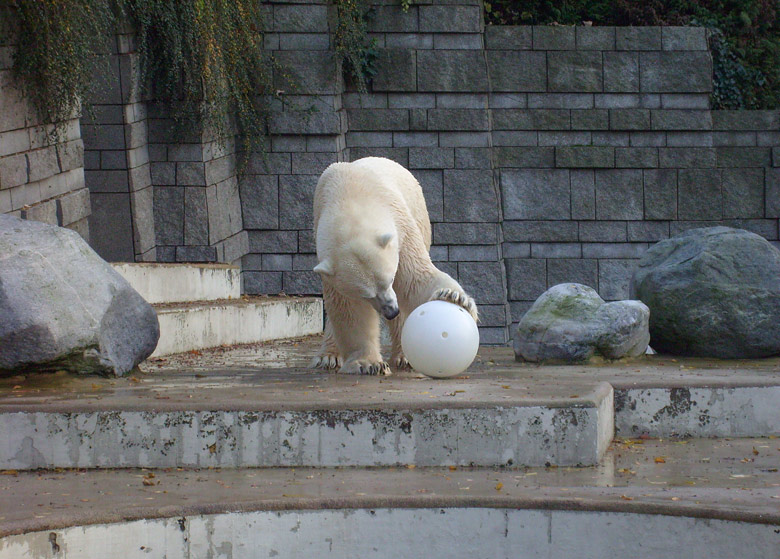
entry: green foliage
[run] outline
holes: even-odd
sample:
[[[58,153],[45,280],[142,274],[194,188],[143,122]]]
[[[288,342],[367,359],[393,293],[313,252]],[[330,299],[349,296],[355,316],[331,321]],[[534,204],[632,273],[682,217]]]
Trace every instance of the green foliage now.
[[[342,57],[345,76],[362,92],[366,92],[367,84],[376,74],[376,61],[379,53],[376,44],[376,39],[368,39],[368,26],[367,21],[370,16],[370,7],[366,0],[334,0],[338,10],[338,20],[334,40],[336,52]]]
[[[115,22],[115,15],[108,2],[89,0],[13,0],[0,7],[0,38],[0,43],[16,44],[12,70],[21,85],[24,95],[30,99],[43,122],[60,124],[78,115],[81,99],[86,98],[95,85],[94,80],[106,58],[108,47],[107,37]],[[61,128],[54,127],[55,137]]]
[[[485,0],[486,23],[515,25],[532,24],[556,24],[574,25],[589,21],[596,25],[639,26],[690,25],[708,27],[714,68],[714,90],[712,98],[714,108],[780,108],[780,6],[777,0],[523,0]]]
[[[148,95],[163,105],[183,131],[196,132],[205,127],[220,137],[230,134],[230,125],[234,117],[247,154],[262,145],[265,131],[264,95],[271,93],[273,73],[270,60],[262,52],[262,24],[259,2],[252,0],[192,0],[171,2],[166,0],[123,0],[137,32],[141,64],[141,77]]]

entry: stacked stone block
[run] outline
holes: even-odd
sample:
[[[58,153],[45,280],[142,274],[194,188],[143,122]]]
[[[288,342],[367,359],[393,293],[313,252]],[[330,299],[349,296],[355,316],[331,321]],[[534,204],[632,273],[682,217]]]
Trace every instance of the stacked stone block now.
[[[0,47],[0,213],[9,213],[19,217],[71,228],[89,241],[88,217],[90,213],[89,193],[85,188],[83,164],[83,146],[77,117],[60,124],[56,134],[53,125],[44,125],[31,103],[23,97],[20,85],[13,76],[11,71],[14,46]]]
[[[91,107],[83,116],[81,124],[85,147],[84,162],[86,183],[89,188],[92,206],[91,227],[93,231],[92,246],[104,258],[110,261],[155,261],[157,257],[154,225],[153,188],[150,172],[149,153],[147,135],[147,107],[141,95],[138,71],[138,56],[133,29],[122,28],[111,40],[107,59],[95,78],[94,96],[89,100]]]

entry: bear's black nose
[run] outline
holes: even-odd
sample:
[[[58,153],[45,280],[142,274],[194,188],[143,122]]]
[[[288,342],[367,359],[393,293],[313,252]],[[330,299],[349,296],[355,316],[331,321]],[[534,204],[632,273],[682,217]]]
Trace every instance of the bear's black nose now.
[[[399,308],[396,306],[386,305],[382,305],[382,314],[386,319],[391,320],[395,318],[399,313]]]

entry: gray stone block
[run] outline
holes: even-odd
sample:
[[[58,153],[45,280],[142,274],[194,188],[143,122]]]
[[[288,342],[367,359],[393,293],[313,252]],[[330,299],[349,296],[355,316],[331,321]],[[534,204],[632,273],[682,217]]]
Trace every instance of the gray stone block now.
[[[638,264],[638,260],[631,259],[629,260],[599,260],[599,294],[605,301],[622,300],[630,299],[629,286],[631,277]]]
[[[184,241],[184,188],[176,187],[155,187],[154,192],[154,211],[155,235],[158,245],[181,245]]]
[[[298,253],[298,235],[296,231],[292,230],[270,230],[268,231],[249,231],[249,249],[251,253]]]
[[[491,93],[489,96],[489,107],[492,109],[502,109],[527,108],[527,93]]]
[[[578,243],[531,243],[531,257],[538,259],[578,258],[582,256],[581,245]]]
[[[583,245],[583,258],[640,258],[649,247],[648,243],[589,243]]]
[[[408,148],[350,148],[348,160],[353,161],[365,157],[369,157],[373,156],[378,157],[384,157],[395,161],[401,165],[408,168],[409,166]]]
[[[334,112],[285,111],[281,112],[272,113],[269,118],[269,132],[272,134],[339,134],[342,130],[342,124],[339,114]]]
[[[538,134],[538,144],[541,146],[588,146],[591,144],[592,136],[590,132],[576,131],[563,131],[559,132],[547,131],[540,131]]]
[[[633,92],[637,92],[640,90],[639,57],[638,53],[634,52],[603,52],[604,76],[604,91],[616,93]]]
[[[532,28],[528,26],[516,26],[490,25],[485,27],[485,38],[486,48],[490,50],[528,50],[532,48]]]
[[[428,130],[427,117],[427,109],[409,109],[409,122],[410,120],[409,128],[410,130],[417,131]]]
[[[596,93],[594,96],[594,103],[596,108],[609,109],[622,109],[657,108],[654,103],[647,103],[646,95],[634,93]],[[660,96],[655,96],[659,98],[657,105],[660,105]],[[647,98],[651,95],[647,93]]]
[[[212,245],[224,241],[242,230],[241,208],[238,183],[235,178],[207,187],[206,191],[209,226],[209,241]]]
[[[529,93],[527,107],[533,109],[546,108],[569,109],[592,109],[594,105],[594,99],[592,94],[584,93]]]
[[[571,195],[571,210],[573,219],[595,219],[595,178],[593,170],[572,170],[570,173]]]
[[[45,148],[33,150],[26,153],[27,159],[27,170],[29,182],[34,182],[54,176],[60,172],[56,146],[50,146]]]
[[[711,112],[708,110],[660,109],[662,110],[651,110],[651,126],[653,130],[682,130],[686,131],[695,130],[710,130],[712,127],[712,119]]]
[[[205,245],[209,244],[209,218],[205,188],[188,187],[183,189],[184,195],[184,213],[183,230],[184,240],[182,244],[191,245]]]
[[[665,109],[687,109],[710,110],[710,98],[708,94],[675,94],[661,94],[661,107]]]
[[[409,148],[409,167],[413,169],[445,169],[454,167],[454,148],[442,148],[437,147],[433,148]]]
[[[592,144],[595,146],[602,146],[625,147],[630,145],[630,132],[593,132],[592,134]]]
[[[663,169],[659,170],[643,170],[644,194],[644,218],[650,220],[661,220],[666,219],[673,220],[677,218],[677,169]]]
[[[156,186],[171,186],[176,184],[176,163],[160,162],[154,162],[150,164],[150,170],[152,183]]]
[[[650,129],[650,111],[645,109],[610,109],[610,130],[646,130]]]
[[[56,226],[58,225],[57,209],[57,205],[54,200],[50,200],[37,203],[31,206],[25,206],[21,211],[21,218],[27,220],[40,222]]]
[[[576,47],[576,41],[575,28],[572,26],[532,26],[533,40],[533,48],[536,50],[574,50]]]
[[[520,109],[497,109],[493,111],[493,126],[494,130],[567,130],[571,129],[570,111],[561,109],[536,109],[532,110]]]
[[[706,27],[674,26],[665,26],[661,28],[662,32],[662,48],[666,51],[704,51],[708,50],[706,31]]]
[[[712,91],[712,60],[709,52],[644,52],[640,54],[640,91],[645,92],[668,93],[707,93]]]
[[[291,157],[291,153],[263,153],[253,152],[250,156],[245,174],[250,175],[279,174],[290,174],[292,170]]]
[[[310,152],[306,153],[291,153],[292,165],[292,173],[304,175],[319,175],[331,164],[337,161],[338,157],[337,153],[317,152]]]
[[[436,93],[390,93],[387,97],[387,106],[392,109],[432,109],[436,107]]]
[[[445,109],[484,109],[488,108],[488,95],[483,93],[476,94],[458,93],[440,93],[435,95],[435,104],[436,108]]]
[[[672,132],[671,131],[666,133],[667,141],[667,146],[672,147],[711,147],[713,144],[713,133],[709,131],[704,131],[682,132],[678,131]]]
[[[458,109],[428,109],[428,128],[433,130],[448,131],[481,131],[489,129],[488,114],[488,110]]]
[[[279,44],[278,48],[282,50],[313,50],[326,51],[331,47],[329,34],[325,33],[296,33],[294,34],[286,33],[279,36]]]
[[[485,345],[493,345],[502,346],[507,344],[511,339],[507,331],[506,327],[496,328],[491,328],[479,327],[480,340],[480,344]]]
[[[472,244],[476,245],[493,244],[498,243],[498,225],[493,223],[433,223],[433,243],[439,245],[461,245]]]
[[[507,324],[507,311],[508,309],[506,304],[499,304],[497,305],[480,305],[479,308],[480,327],[482,327],[480,331],[480,343],[486,343],[482,336],[485,327],[505,327]]]
[[[429,252],[433,262],[447,262],[448,258],[449,251],[447,246],[440,246],[432,245]]]
[[[178,162],[191,161],[203,161],[203,148],[201,144],[175,144],[168,146],[168,161]]]
[[[482,26],[482,7],[478,5],[420,5],[419,10],[419,31],[424,32],[447,33],[480,33]]]
[[[765,204],[764,199],[764,168],[742,168],[740,169],[725,169],[721,172],[723,203],[723,218],[732,219],[760,218],[764,217]]]
[[[322,295],[322,282],[318,273],[311,271],[286,271],[282,273],[282,285],[284,293],[288,295]]]
[[[579,223],[579,240],[582,242],[627,242],[627,227],[625,221],[585,221]]]
[[[408,94],[393,94],[389,95],[386,93],[362,93],[354,92],[344,92],[341,96],[343,108],[352,109],[385,108],[389,108],[388,99],[392,96],[404,97]],[[406,107],[397,107],[401,109]]]
[[[775,167],[780,167],[780,147],[773,147],[772,150],[772,166]]]
[[[391,145],[398,147],[438,147],[438,132],[393,132]]]
[[[25,184],[29,182],[28,167],[28,161],[25,154],[19,154],[6,157],[0,158],[0,185],[5,189]]]
[[[313,223],[313,201],[318,175],[290,175],[279,177],[279,229],[304,229],[311,228]]]
[[[630,145],[638,147],[661,147],[666,146],[666,142],[667,134],[664,132],[630,132]]]
[[[780,126],[780,111],[764,110],[753,110],[749,111],[741,110],[720,110],[712,112],[713,126],[713,130],[777,130]]]
[[[351,109],[347,111],[349,122],[349,128],[353,131],[382,131],[405,130],[409,130],[409,111],[404,109]]]
[[[561,258],[559,259],[552,259],[547,262],[547,285],[551,287],[557,285],[564,283],[579,283],[593,288],[598,290],[598,261],[594,259],[569,259]]]
[[[618,168],[654,168],[658,167],[659,163],[658,149],[651,147],[617,147],[615,150],[615,166]]]
[[[547,52],[548,74],[548,90],[555,92],[600,92],[604,90],[603,79],[603,65],[601,53],[588,51],[560,51],[560,52]]]
[[[440,51],[417,51],[418,68],[417,85],[420,92],[462,92],[487,91],[487,69],[481,51],[461,50]]]
[[[501,262],[459,262],[458,267],[458,280],[464,289],[476,300],[477,304],[503,304],[506,300],[506,291],[504,285],[504,270]]]
[[[336,136],[325,135],[321,136],[310,136],[306,138],[306,151],[313,153],[317,152],[321,153],[324,152],[335,153],[342,152],[346,147],[345,137],[341,135]]]
[[[761,131],[756,133],[756,145],[763,146],[780,146],[780,130],[776,131]],[[740,133],[733,133],[735,136],[740,137]],[[748,137],[750,133],[741,133]],[[744,144],[747,145],[753,145],[751,144]]]
[[[123,170],[108,170],[106,171],[85,171],[84,175],[85,183],[92,192],[129,192],[128,176],[127,172]]]
[[[117,262],[130,262],[134,260],[133,238],[129,195],[125,193],[91,193],[91,212],[89,218],[89,229],[91,233],[90,245],[105,260]],[[158,244],[164,244],[162,240],[158,237]],[[177,216],[165,216],[170,219]]]
[[[439,144],[443,147],[487,147],[490,145],[491,135],[489,132],[439,132]]]
[[[545,168],[555,166],[555,152],[554,147],[507,147],[497,147],[493,149],[496,159],[497,167]]]
[[[661,50],[662,46],[662,33],[660,27],[616,27],[616,46],[617,50],[639,51],[646,50],[650,51]]]
[[[514,50],[489,50],[487,54],[487,60],[491,91],[496,92],[547,92],[547,56],[545,52]]]
[[[434,37],[432,34],[412,33],[394,33],[385,35],[385,45],[387,48],[402,49],[432,49]]]
[[[176,184],[182,186],[206,186],[206,181],[205,170],[204,163],[198,162],[181,162],[176,164]]]
[[[525,169],[521,170],[502,170],[500,182],[503,201],[503,219],[540,219],[563,220],[571,218],[569,174],[568,170],[558,169]]]
[[[438,222],[443,221],[443,179],[441,170],[412,170],[413,174],[420,184],[425,198],[430,220]]]
[[[418,10],[417,6],[410,7],[408,11],[404,12],[399,4],[394,5],[378,5],[373,7],[374,12],[373,16],[369,21],[369,30],[373,32],[386,32],[390,33],[403,32],[415,32],[419,30],[418,21]]]
[[[249,271],[262,271],[262,254],[246,254],[242,257],[241,264],[241,268],[242,272]]]
[[[642,170],[619,170],[595,170],[596,198],[596,217],[600,220],[635,220],[643,218],[643,191]]]
[[[394,142],[394,132],[350,132],[346,134],[346,147],[392,147]]]
[[[507,280],[507,285],[508,299],[512,301],[535,301],[547,288],[547,262],[542,259],[509,259],[505,261]]]
[[[502,247],[503,257],[508,259],[511,258],[530,258],[530,243],[503,243]]]
[[[64,226],[77,222],[90,215],[91,211],[90,198],[90,194],[88,189],[82,188],[58,198],[56,201],[58,221],[59,225]]]
[[[213,159],[204,163],[204,172],[207,185],[213,185],[236,177],[237,173],[235,155],[229,155]]]
[[[768,147],[715,147],[717,164],[718,167],[767,167],[771,166],[771,149]]]
[[[101,152],[93,150],[94,151],[85,151],[84,154],[83,165],[85,170],[99,170],[101,167]]]
[[[451,261],[463,262],[467,261],[472,262],[493,262],[498,261],[498,247],[495,245],[467,245],[463,246],[453,246],[449,247],[448,258]],[[480,308],[480,315],[482,314]]]
[[[766,239],[774,242],[779,238],[780,234],[778,230],[778,221],[775,219],[730,219],[722,221],[722,224],[728,227],[746,230],[760,235]]]
[[[84,166],[84,146],[81,140],[67,142],[58,144],[56,147],[57,158],[60,171],[65,172],[70,170],[79,168]]]
[[[444,203],[444,220],[451,222],[475,222],[498,221],[499,213],[497,194],[493,181],[493,174],[491,170],[470,170],[448,169],[443,171]]]
[[[246,271],[241,274],[242,280],[242,292],[250,295],[273,294],[278,294],[282,292],[282,272],[262,272]]]
[[[615,148],[608,146],[560,146],[555,148],[556,152],[556,167],[585,168],[609,168],[615,166]]]
[[[292,256],[292,270],[299,271],[306,271],[311,270],[317,265],[318,261],[316,254],[296,254]]]
[[[663,168],[711,168],[716,166],[716,152],[714,148],[689,148],[659,148],[659,166]]]
[[[503,224],[504,241],[521,242],[578,242],[578,226],[576,221],[504,221]]]
[[[455,167],[461,169],[491,169],[491,150],[488,148],[479,148],[465,147],[465,148],[455,148]]]
[[[766,169],[765,186],[765,216],[768,218],[780,218],[780,169],[775,168],[773,169]]]
[[[341,86],[340,65],[337,60],[334,52],[315,50],[303,50],[299,51],[276,51],[275,59],[282,71],[274,71],[274,83],[276,88],[286,90],[291,82],[298,90],[307,94],[339,94]]]
[[[721,172],[717,169],[681,169],[678,173],[678,217],[683,220],[720,220],[723,216],[721,184]]]
[[[538,132],[534,131],[494,131],[492,134],[492,146],[500,146],[504,147],[517,146],[534,146],[538,145]]]
[[[586,50],[611,51],[615,50],[616,40],[615,27],[610,27],[576,26],[576,46],[578,50]]]
[[[307,229],[298,231],[298,253],[312,253],[316,251],[314,231],[311,229]]]
[[[608,110],[602,109],[592,109],[588,110],[571,110],[571,128],[574,130],[609,130],[609,114]]]
[[[657,242],[670,237],[670,224],[666,221],[631,221],[627,223],[628,239],[629,242]]]
[[[379,54],[376,64],[377,73],[372,80],[372,90],[378,92],[387,91],[397,92],[416,91],[416,78],[417,72],[415,51],[411,50],[389,49],[383,49]]]
[[[717,147],[726,146],[755,146],[757,143],[757,134],[754,132],[742,132],[720,131],[710,132],[712,139],[712,145]]]

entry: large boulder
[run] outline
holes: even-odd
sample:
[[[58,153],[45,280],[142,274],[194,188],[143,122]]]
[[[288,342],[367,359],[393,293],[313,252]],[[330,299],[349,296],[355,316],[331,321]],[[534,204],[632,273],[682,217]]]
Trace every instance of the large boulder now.
[[[678,355],[726,358],[756,358],[780,354],[780,252],[762,237],[747,231],[725,227],[712,227],[691,230],[673,238],[657,243],[645,253],[631,281],[631,295],[641,300],[651,309],[650,328],[652,346],[656,351]]]
[[[586,361],[597,355],[609,359],[638,356],[645,353],[650,338],[648,330],[649,309],[639,301],[620,301],[607,303],[590,287],[574,283],[555,285],[540,296],[519,323],[514,341],[515,359],[534,362],[560,362],[565,363]]]
[[[67,370],[78,373],[97,373],[107,375],[124,375],[153,352],[159,338],[159,325],[155,311],[112,267],[98,256],[74,231],[31,221],[26,221],[7,215],[0,215],[0,372],[43,370]]]

